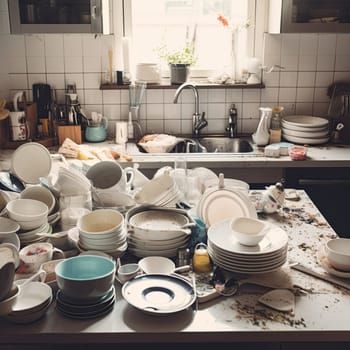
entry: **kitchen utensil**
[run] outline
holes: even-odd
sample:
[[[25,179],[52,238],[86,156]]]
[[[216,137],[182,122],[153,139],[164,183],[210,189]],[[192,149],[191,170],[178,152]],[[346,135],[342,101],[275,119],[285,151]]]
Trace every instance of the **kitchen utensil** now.
[[[51,89],[50,85],[41,83],[36,83],[38,84],[33,84],[32,88],[33,96],[33,101],[36,103],[37,107],[37,114],[38,118],[48,118],[51,104]]]
[[[108,51],[108,55],[109,71],[109,82],[112,83],[113,83],[113,51],[114,50],[110,49]]]
[[[298,263],[293,265],[290,267],[306,274],[322,280],[331,283],[345,288],[350,290],[350,283],[346,281],[344,281],[339,278],[319,273],[310,268],[305,266],[300,263]]]

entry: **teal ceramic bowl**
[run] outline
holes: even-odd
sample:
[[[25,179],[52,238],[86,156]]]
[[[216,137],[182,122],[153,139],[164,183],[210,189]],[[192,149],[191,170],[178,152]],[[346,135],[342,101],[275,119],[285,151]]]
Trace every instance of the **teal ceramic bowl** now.
[[[74,300],[95,300],[102,297],[107,293],[108,293],[114,284],[116,268],[115,267],[115,262],[110,259],[101,256],[87,255],[80,255],[61,261],[55,268],[56,278],[58,287],[65,296]]]

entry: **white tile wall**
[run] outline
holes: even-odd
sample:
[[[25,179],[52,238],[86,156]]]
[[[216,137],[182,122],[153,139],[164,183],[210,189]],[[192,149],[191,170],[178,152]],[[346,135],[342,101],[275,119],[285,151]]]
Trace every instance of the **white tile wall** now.
[[[199,89],[200,112],[205,112],[209,125],[202,132],[224,132],[227,123],[228,113],[231,103],[235,103],[238,110],[238,132],[249,133],[254,131],[258,123],[260,106],[271,106],[281,103],[285,108],[285,114],[302,114],[327,115],[329,100],[326,88],[335,81],[350,81],[350,34],[264,34],[264,52],[262,61],[265,66],[282,65],[285,69],[263,74],[263,79],[266,89]],[[114,46],[114,36],[98,36],[87,34],[43,34],[9,35],[8,23],[3,23],[2,16],[7,10],[7,6],[2,6],[5,0],[0,0],[0,43],[1,47],[0,68],[0,98],[10,99],[17,90],[26,90],[30,98],[32,83],[46,82],[56,88],[59,103],[65,103],[65,86],[69,83],[76,83],[79,100],[87,114],[96,111],[103,113],[109,120],[108,135],[113,137],[115,130],[115,120],[127,120],[129,108],[129,90],[99,90],[100,82],[108,67],[108,50]],[[147,89],[140,110],[141,122],[145,132],[190,133],[192,128],[192,115],[194,111],[194,96],[191,90],[187,89],[182,92],[177,104],[172,103],[176,89]]]

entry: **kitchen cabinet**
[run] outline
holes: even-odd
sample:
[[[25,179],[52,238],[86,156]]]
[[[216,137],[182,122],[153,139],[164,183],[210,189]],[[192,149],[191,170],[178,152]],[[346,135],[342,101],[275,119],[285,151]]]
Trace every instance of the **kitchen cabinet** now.
[[[269,0],[269,33],[307,33],[332,32],[345,33],[350,32],[350,2],[347,0]]]
[[[11,34],[28,33],[97,33],[110,34],[112,26],[112,0],[81,0],[77,1],[63,0],[52,0],[48,1],[34,0],[8,0]]]

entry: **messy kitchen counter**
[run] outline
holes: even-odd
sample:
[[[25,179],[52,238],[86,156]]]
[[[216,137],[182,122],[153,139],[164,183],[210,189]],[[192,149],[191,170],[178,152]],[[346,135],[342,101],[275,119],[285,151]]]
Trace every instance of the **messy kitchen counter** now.
[[[211,301],[200,303],[197,310],[190,308],[180,312],[164,316],[149,315],[133,308],[122,297],[119,282],[115,283],[117,300],[112,311],[108,314],[96,319],[82,320],[68,319],[56,311],[54,302],[43,319],[27,325],[15,325],[2,320],[1,325],[0,349],[16,348],[31,349],[68,347],[74,349],[84,344],[88,348],[114,348],[122,345],[124,349],[142,347],[151,342],[154,349],[177,346],[181,343],[191,343],[191,347],[202,348],[205,344],[216,343],[244,343],[251,348],[265,348],[288,349],[299,343],[305,343],[309,349],[311,343],[320,343],[324,346],[334,347],[335,343],[350,343],[350,336],[348,318],[350,310],[350,283],[345,279],[341,279],[344,287],[315,278],[301,272],[287,265],[274,272],[254,276],[279,286],[294,285],[295,305],[292,311],[287,312],[277,311],[258,302],[259,297],[270,289],[242,283],[237,293],[229,297],[219,296]],[[259,218],[281,227],[288,235],[288,263],[297,262],[324,276],[330,276],[322,259],[322,249],[326,241],[337,236],[304,191],[290,192],[286,190],[287,198],[282,209],[275,214],[259,214]],[[253,190],[249,193],[253,203],[258,203],[262,192]],[[199,278],[199,287],[204,285]],[[239,279],[247,276],[237,275]]]

